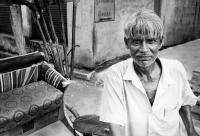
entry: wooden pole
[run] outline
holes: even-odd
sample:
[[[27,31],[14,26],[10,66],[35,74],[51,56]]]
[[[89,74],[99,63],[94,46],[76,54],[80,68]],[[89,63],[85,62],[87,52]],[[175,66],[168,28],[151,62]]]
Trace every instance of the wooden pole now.
[[[21,54],[25,54],[27,53],[25,47],[25,39],[23,34],[23,30],[22,19],[21,6],[17,5],[12,5],[11,7],[10,5],[11,17],[11,22],[12,28],[16,43],[18,49],[18,53]]]

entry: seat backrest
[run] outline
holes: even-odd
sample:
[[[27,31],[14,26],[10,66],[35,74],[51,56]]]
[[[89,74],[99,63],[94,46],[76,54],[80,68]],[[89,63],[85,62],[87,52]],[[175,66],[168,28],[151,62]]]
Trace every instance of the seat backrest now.
[[[37,52],[30,53],[23,55],[16,56],[0,59],[0,73],[4,73],[19,69],[24,68],[45,60],[44,53],[40,52],[37,51]]]
[[[44,59],[44,57],[42,53],[38,52],[34,52],[29,54],[12,57],[7,58],[3,59],[0,60],[0,93],[3,92],[5,92],[11,90],[15,88],[21,87],[30,83],[37,81],[39,76],[39,68],[41,63]]]

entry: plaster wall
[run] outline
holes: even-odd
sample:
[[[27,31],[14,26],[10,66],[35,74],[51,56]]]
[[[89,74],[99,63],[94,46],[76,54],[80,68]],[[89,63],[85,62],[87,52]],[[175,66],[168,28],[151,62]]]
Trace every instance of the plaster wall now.
[[[129,16],[135,11],[140,8],[144,8],[153,9],[153,0],[115,0],[115,21],[104,22],[96,23],[94,25],[95,31],[94,36],[95,46],[94,55],[95,53],[94,59],[96,64],[101,63],[105,61],[119,57],[129,53],[124,43],[124,33],[123,31],[124,23],[128,16]]]
[[[94,67],[93,41],[94,22],[94,1],[92,0],[80,0],[80,1],[77,5],[76,24],[76,45],[80,45],[80,47],[76,47],[75,50],[75,56],[74,60],[77,65],[89,68],[93,68]],[[72,29],[72,17],[73,9],[72,11],[73,6],[72,2],[68,2],[67,5],[68,24],[68,28],[69,48],[67,49],[71,49]]]
[[[98,64],[111,59],[128,54],[128,52],[124,44],[123,35],[123,26],[124,22],[128,16],[139,8],[145,8],[153,9],[153,0],[115,0],[115,20],[113,21],[94,23],[94,0],[81,0],[78,4],[77,8],[76,35],[76,45],[80,45],[80,47],[76,48],[75,55],[75,63],[81,66],[89,68],[94,68]],[[71,31],[72,9],[72,2],[68,2],[68,19],[69,25],[68,23],[69,43],[69,50],[71,47]]]
[[[162,0],[161,9],[161,17],[164,23],[165,29],[165,38],[168,40],[165,40],[165,46],[169,46],[178,44],[186,42],[200,37],[200,11],[200,1],[198,0],[167,0],[169,1]]]
[[[96,65],[109,60],[128,54],[128,50],[126,48],[124,44],[123,37],[123,26],[124,22],[128,16],[139,8],[143,8],[154,9],[155,0],[115,0],[115,20],[113,21],[94,23],[94,0],[80,0],[77,6],[76,29],[76,45],[80,45],[80,47],[77,47],[75,53],[75,62],[78,66],[90,68],[94,69]],[[200,0],[161,0],[160,14],[165,26],[165,39],[164,46],[169,46],[182,43],[190,40],[195,39],[200,37]],[[69,49],[71,49],[72,29],[71,31],[72,23],[72,2],[67,3],[68,26],[69,44]],[[25,32],[24,32],[25,35],[30,35]],[[29,27],[24,24],[29,30]]]
[[[143,8],[154,9],[154,0],[115,0],[115,20],[113,21],[94,23],[94,0],[86,0],[82,1],[78,4],[77,19],[77,28],[76,41],[81,47],[76,49],[75,62],[80,66],[94,68],[97,64],[101,64],[102,62],[106,61],[128,54],[128,52],[124,44],[123,37],[123,26],[124,22],[128,16],[139,8]],[[161,0],[160,15],[163,21],[165,29],[165,37],[164,46],[169,46],[178,44],[186,42],[200,37],[200,0]]]

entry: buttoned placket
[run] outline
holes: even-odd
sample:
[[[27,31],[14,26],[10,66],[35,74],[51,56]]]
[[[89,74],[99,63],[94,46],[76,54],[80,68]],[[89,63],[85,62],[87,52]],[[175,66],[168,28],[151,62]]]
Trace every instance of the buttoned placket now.
[[[157,90],[155,96],[154,102],[152,106],[151,105],[149,99],[143,86],[140,80],[139,81],[139,77],[137,77],[138,79],[133,81],[132,79],[132,84],[144,94],[146,98],[146,100],[148,103],[149,110],[150,112],[148,117],[151,118],[155,113],[158,109],[162,109],[159,105],[161,104],[162,105],[160,100],[162,97],[170,87],[172,84],[172,82],[165,82],[165,79],[162,79],[167,77],[163,77],[163,74],[162,74],[158,84]],[[151,131],[149,126],[147,130],[147,132],[148,136],[151,136]],[[161,110],[161,113],[164,118],[165,115],[165,110]],[[148,126],[150,125],[151,125],[152,121],[151,123],[149,119],[148,122]]]

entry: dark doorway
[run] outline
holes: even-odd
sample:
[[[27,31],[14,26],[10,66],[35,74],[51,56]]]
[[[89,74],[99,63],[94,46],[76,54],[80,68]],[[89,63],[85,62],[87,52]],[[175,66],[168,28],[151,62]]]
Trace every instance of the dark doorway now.
[[[158,14],[156,15],[161,16],[161,8],[162,0],[154,0],[154,11]]]

